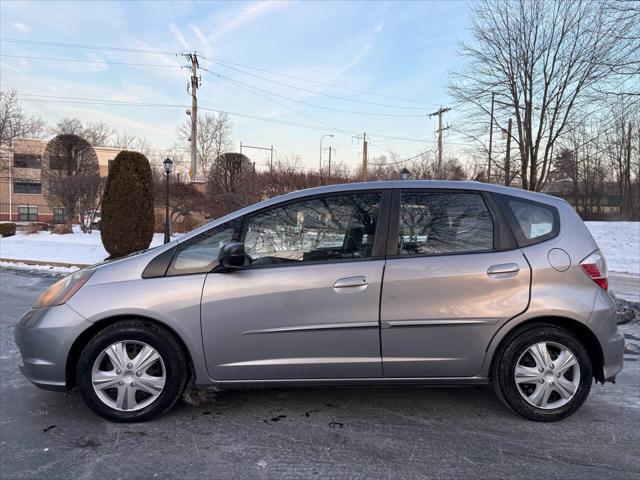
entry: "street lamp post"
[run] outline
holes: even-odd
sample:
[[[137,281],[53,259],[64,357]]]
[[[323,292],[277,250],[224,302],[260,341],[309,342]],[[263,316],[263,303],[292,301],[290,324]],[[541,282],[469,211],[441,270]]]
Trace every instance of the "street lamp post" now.
[[[327,137],[332,137],[333,139],[334,135],[332,134],[326,134],[321,137],[320,142],[320,148],[319,167],[319,171],[321,183],[322,183],[322,157],[323,151],[322,147],[323,139]]]
[[[410,178],[411,173],[405,166],[400,172],[400,177],[402,180],[406,180],[409,178]]]
[[[165,175],[166,175],[165,203],[165,222],[164,243],[166,244],[170,242],[170,237],[169,204],[169,188],[170,176],[173,166],[173,162],[170,158],[166,158],[163,163]]]

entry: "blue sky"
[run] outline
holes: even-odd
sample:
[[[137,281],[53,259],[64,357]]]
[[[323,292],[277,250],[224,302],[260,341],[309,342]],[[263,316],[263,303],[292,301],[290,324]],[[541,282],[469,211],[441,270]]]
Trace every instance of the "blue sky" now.
[[[138,53],[82,48],[64,48],[2,41],[1,45],[1,88],[16,88],[20,93],[123,101],[184,105],[190,101],[186,91],[188,72],[180,67],[185,61],[171,52],[195,50],[206,58],[200,63],[212,73],[201,71],[200,106],[315,127],[303,128],[232,115],[234,144],[274,145],[278,156],[301,154],[305,168],[317,166],[320,136],[334,132],[335,138],[325,140],[325,146],[334,143],[338,161],[353,167],[358,161],[361,148],[351,135],[366,131],[371,137],[370,156],[394,151],[405,157],[435,148],[435,119],[425,115],[449,102],[445,89],[447,73],[459,66],[457,42],[467,37],[468,4],[464,2],[150,2],[47,2],[1,1],[0,10],[2,38],[161,51],[167,54]],[[172,147],[177,125],[186,118],[183,108],[115,106],[44,102],[26,102],[24,106],[52,123],[64,116],[108,122],[115,128],[147,138],[156,149]],[[231,62],[324,83],[316,84],[240,66],[240,72],[209,61]],[[455,155],[462,139],[450,135],[446,153]],[[24,57],[47,57],[88,60],[96,63],[30,59]],[[303,88],[309,92],[260,79],[244,72]],[[259,153],[250,154],[260,166],[267,158]],[[162,65],[153,67],[115,64],[109,62]],[[216,72],[250,88],[216,76]],[[318,93],[346,97],[350,102]],[[333,111],[329,109],[364,112],[360,114]],[[356,92],[350,89],[373,92],[380,96]]]

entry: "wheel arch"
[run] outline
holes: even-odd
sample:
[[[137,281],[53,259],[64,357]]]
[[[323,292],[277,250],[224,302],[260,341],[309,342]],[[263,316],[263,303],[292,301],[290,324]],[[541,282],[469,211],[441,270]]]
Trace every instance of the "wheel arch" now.
[[[189,378],[193,378],[194,374],[194,364],[191,352],[182,337],[170,326],[153,318],[142,315],[130,314],[124,314],[105,318],[93,324],[79,335],[74,341],[68,354],[65,369],[66,385],[67,391],[76,386],[77,382],[76,375],[76,369],[79,358],[82,351],[92,337],[105,328],[120,321],[129,320],[140,320],[150,322],[162,327],[170,333],[176,340],[182,349],[187,359],[189,371]]]
[[[589,356],[592,366],[594,379],[600,382],[604,382],[604,358],[602,348],[595,334],[583,323],[571,318],[559,316],[542,316],[528,319],[512,327],[505,332],[494,349],[487,374],[491,379],[493,376],[494,368],[504,349],[513,338],[524,331],[537,327],[551,325],[565,330],[576,336],[576,337],[585,347]]]

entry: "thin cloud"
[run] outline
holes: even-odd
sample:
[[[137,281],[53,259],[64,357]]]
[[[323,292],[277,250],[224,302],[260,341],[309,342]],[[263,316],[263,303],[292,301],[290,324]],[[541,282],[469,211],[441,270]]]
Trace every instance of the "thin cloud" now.
[[[334,73],[329,79],[329,83],[335,81],[347,72],[355,67],[371,55],[375,47],[377,37],[384,28],[384,22],[378,22],[364,34],[361,41],[360,48],[356,48],[355,52],[349,60],[344,64],[335,69]]]
[[[31,32],[32,28],[29,26],[23,23],[16,21],[12,21],[12,26],[19,32],[23,34],[27,34]]]
[[[210,34],[206,37],[210,41],[217,40],[234,30],[268,12],[281,8],[289,2],[266,1],[253,3],[245,7],[238,13],[217,28]]]
[[[212,51],[208,40],[206,36],[196,25],[190,25],[190,29],[195,36],[203,46],[206,55],[211,55]]]
[[[189,49],[189,45],[186,39],[179,28],[175,23],[171,23],[169,27],[171,32],[184,50],[188,50]]]

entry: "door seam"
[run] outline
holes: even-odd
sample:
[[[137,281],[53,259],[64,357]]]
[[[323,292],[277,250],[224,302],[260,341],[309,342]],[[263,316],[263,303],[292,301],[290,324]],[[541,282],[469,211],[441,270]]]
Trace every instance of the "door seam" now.
[[[382,272],[382,276],[380,286],[380,290],[378,310],[378,323],[379,345],[380,361],[381,371],[381,375],[384,379],[384,365],[382,347],[382,336],[381,313],[382,296],[384,285],[384,278],[386,267],[386,258],[383,267]]]

